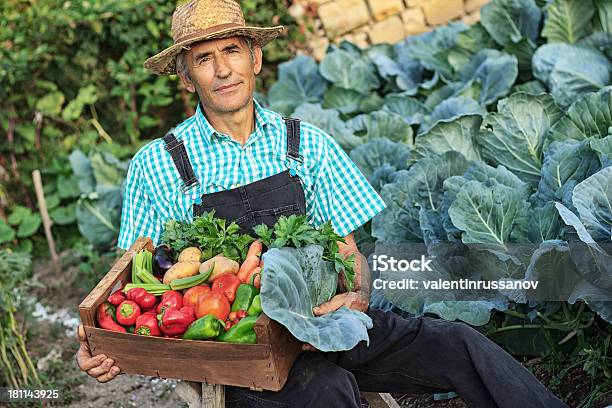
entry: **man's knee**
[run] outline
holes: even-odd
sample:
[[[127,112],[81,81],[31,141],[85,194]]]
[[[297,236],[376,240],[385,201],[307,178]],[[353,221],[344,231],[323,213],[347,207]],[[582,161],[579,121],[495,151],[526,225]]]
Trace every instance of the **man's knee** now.
[[[332,369],[319,371],[308,388],[315,390],[312,394],[312,406],[356,407],[360,407],[360,399],[358,386],[355,376],[350,372],[338,366],[334,365]]]

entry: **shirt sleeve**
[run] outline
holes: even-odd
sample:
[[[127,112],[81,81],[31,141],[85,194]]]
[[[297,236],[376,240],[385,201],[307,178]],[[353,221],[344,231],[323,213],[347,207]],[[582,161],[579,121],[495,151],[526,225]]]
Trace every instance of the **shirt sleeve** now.
[[[386,205],[380,196],[370,184],[362,173],[335,140],[330,136],[326,134],[326,149],[315,183],[315,212],[317,225],[330,221],[337,234],[344,237],[358,228],[384,209]]]
[[[150,197],[143,179],[144,175],[136,160],[131,160],[127,175],[122,207],[120,232],[117,246],[122,249],[128,250],[134,242],[141,236],[146,236],[151,238],[155,246],[159,243],[163,229],[163,223],[159,215],[155,210],[151,202]]]

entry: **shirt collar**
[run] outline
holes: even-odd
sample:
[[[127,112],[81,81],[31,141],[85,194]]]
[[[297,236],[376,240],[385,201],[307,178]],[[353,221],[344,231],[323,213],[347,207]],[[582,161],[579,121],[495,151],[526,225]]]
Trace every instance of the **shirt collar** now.
[[[254,99],[255,119],[255,132],[262,131],[268,124],[278,129],[278,123],[274,120],[274,116],[268,111],[262,107],[256,99]],[[207,119],[200,102],[199,102],[196,109],[195,116],[201,134],[204,139],[209,142],[213,136],[219,136],[219,135]]]

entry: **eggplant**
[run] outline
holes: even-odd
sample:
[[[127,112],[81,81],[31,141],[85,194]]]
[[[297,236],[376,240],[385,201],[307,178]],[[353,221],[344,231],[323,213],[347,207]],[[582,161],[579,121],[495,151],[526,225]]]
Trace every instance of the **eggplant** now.
[[[153,275],[159,278],[162,278],[167,270],[174,265],[172,248],[166,244],[159,244],[155,249],[153,260]]]

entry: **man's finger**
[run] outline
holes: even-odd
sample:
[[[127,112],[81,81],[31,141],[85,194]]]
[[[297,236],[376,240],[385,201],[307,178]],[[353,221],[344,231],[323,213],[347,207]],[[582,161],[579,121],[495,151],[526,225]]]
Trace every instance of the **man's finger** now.
[[[98,377],[97,380],[98,382],[103,383],[107,382],[113,379],[120,373],[120,369],[116,366],[113,366],[111,370],[109,370],[109,372]]]
[[[106,360],[106,356],[102,354],[97,356],[93,357],[88,353],[90,352],[80,349],[77,353],[77,361],[79,368],[83,371],[87,371],[93,368],[97,367],[101,364]]]
[[[87,341],[85,332],[84,327],[80,325],[77,330],[77,338],[80,343],[80,347],[79,351],[84,350],[88,358],[91,354],[91,353],[88,342]]]
[[[87,341],[86,340],[86,334],[83,325],[79,325],[77,331],[77,339],[81,342]]]
[[[319,351],[318,349],[311,345],[307,343],[304,343],[302,346],[302,350],[305,351],[315,352]]]
[[[340,308],[343,304],[342,299],[337,296],[329,301],[318,306],[313,308],[313,312],[315,316],[318,316],[330,313]]]
[[[102,364],[87,371],[88,375],[92,376],[92,377],[96,378],[100,376],[109,372],[115,362],[111,359],[106,359]]]

